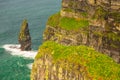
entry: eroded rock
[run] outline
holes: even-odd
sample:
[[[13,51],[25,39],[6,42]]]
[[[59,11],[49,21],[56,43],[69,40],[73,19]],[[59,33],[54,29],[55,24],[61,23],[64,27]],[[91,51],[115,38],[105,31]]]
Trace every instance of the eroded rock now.
[[[106,54],[113,58],[115,61],[120,63],[120,27],[120,0],[62,0],[62,8],[60,12],[60,17],[57,22],[58,24],[54,26],[50,24],[47,24],[47,27],[44,34],[44,37],[43,37],[45,41],[50,40],[51,40],[64,45],[76,45],[74,46],[81,45],[86,45],[94,48],[98,51]],[[78,30],[74,31],[75,30],[70,30],[70,31],[65,29],[65,27],[63,30],[63,26],[60,26],[59,23],[61,23],[60,20],[63,17],[67,17],[68,19],[73,18],[77,20],[84,19],[88,20],[89,24],[87,27],[83,28],[79,28]],[[47,21],[54,22],[54,20],[50,19]],[[118,53],[119,55],[116,56],[116,53]],[[73,24],[72,27],[75,27]],[[115,55],[114,56],[114,57],[111,56]],[[71,22],[69,23],[71,24]],[[69,27],[70,25],[69,26],[66,27]]]
[[[23,20],[20,31],[18,40],[20,45],[21,45],[20,48],[22,51],[27,51],[31,50],[31,39],[29,31],[28,24],[27,20],[25,20],[27,19]]]

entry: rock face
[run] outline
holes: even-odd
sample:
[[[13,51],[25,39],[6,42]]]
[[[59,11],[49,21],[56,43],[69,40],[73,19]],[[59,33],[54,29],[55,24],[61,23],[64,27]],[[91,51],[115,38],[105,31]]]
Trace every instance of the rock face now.
[[[27,51],[31,50],[31,39],[29,31],[28,24],[27,20],[23,20],[23,23],[22,23],[20,31],[18,40],[21,46],[20,49],[23,51]]]
[[[119,71],[120,65],[117,63],[120,63],[120,0],[62,0],[62,8],[60,12],[51,16],[48,20],[46,28],[44,32],[43,37],[45,42],[43,44],[40,48],[34,62],[31,74],[31,80],[120,80],[120,69]],[[92,49],[91,52],[89,49],[85,49],[85,47],[88,47]],[[84,48],[78,46],[85,46]],[[92,51],[95,50],[94,52]]]
[[[89,26],[88,26],[84,28],[79,28],[76,30],[67,30],[63,27],[60,25],[61,23],[61,21],[59,20],[55,22],[59,23],[55,25],[51,25],[49,22],[49,21],[54,22],[54,20],[49,19],[48,22],[47,27],[44,34],[44,39],[45,41],[50,40],[66,45],[86,45],[95,48],[96,50],[106,54],[113,58],[116,62],[120,62],[120,0],[63,0],[62,3],[62,9],[60,13],[60,19],[64,17],[70,18],[74,18],[77,20],[81,19],[85,19],[89,21]],[[74,28],[74,25],[73,26]]]
[[[78,46],[69,46],[61,45],[58,43],[53,42],[55,41],[47,41],[43,43],[38,51],[38,53],[36,56],[32,69],[31,76],[31,80],[120,80],[119,71],[120,73],[120,65],[115,63],[111,58],[94,50],[95,49],[85,46],[82,45]]]

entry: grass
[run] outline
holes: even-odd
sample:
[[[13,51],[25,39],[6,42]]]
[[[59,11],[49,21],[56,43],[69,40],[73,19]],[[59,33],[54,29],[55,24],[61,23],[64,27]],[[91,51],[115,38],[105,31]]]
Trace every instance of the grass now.
[[[100,32],[95,32],[93,33],[102,37],[106,37],[111,40],[116,41],[120,41],[120,37],[119,34],[118,34],[111,32],[105,33],[105,35]]]
[[[65,17],[61,17],[59,12],[58,14],[57,12],[57,14],[52,15],[48,20],[47,24],[54,27],[58,26],[66,30],[77,30],[81,28],[84,28],[89,26],[89,21],[84,19],[78,19]]]
[[[107,36],[108,38],[113,40],[114,41],[120,41],[120,36],[114,33],[107,33]]]
[[[120,23],[120,13],[118,12],[110,12],[109,15],[110,16],[118,23]]]
[[[57,13],[49,17],[47,24],[53,27],[55,27],[59,24],[60,18],[60,13]]]
[[[43,42],[45,43],[41,46],[40,47],[39,51],[36,57],[36,59],[38,59],[47,54],[48,55],[52,56],[53,60],[53,62],[58,63],[59,63],[60,66],[65,67],[65,65],[68,65],[67,70],[70,70],[75,72],[79,74],[84,71],[88,73],[86,73],[90,78],[91,76],[91,80],[120,80],[120,65],[115,62],[109,57],[96,51],[92,48],[86,46],[80,45],[82,46],[64,46],[51,41],[46,41],[48,42]],[[78,69],[78,67],[79,66],[82,68]],[[70,65],[74,65],[74,67],[72,66]]]
[[[105,18],[107,16],[108,12],[107,11],[103,9],[104,8],[100,6],[98,7],[97,8],[93,17],[95,19],[101,19],[101,20]]]
[[[89,23],[88,20],[81,19],[77,19],[64,17],[62,18],[61,19],[59,25],[60,26],[65,29],[68,30],[76,30],[80,28],[88,27]]]

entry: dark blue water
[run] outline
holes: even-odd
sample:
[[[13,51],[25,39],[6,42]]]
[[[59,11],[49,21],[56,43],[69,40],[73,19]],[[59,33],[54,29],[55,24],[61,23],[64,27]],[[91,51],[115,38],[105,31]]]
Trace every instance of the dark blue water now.
[[[30,74],[30,70],[26,65],[33,62],[33,59],[23,57],[19,56],[11,55],[11,52],[7,51],[3,48],[4,45],[9,44],[18,44],[18,36],[21,24],[23,19],[27,19],[29,24],[30,33],[32,38],[32,46],[33,50],[37,50],[39,46],[42,42],[42,38],[43,32],[45,28],[45,25],[47,20],[50,15],[55,13],[59,11],[60,9],[61,4],[61,0],[0,0],[0,80],[30,80],[29,76]]]

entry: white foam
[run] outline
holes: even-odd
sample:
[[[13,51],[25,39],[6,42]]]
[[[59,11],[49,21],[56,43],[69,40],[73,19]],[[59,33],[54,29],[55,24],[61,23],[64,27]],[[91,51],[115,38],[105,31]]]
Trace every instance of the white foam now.
[[[37,53],[37,51],[21,51],[20,49],[20,45],[18,44],[7,44],[2,47],[7,51],[9,51],[11,55],[16,55],[28,58],[30,58],[34,59]]]
[[[31,64],[27,64],[27,66],[29,69],[33,69],[32,68],[33,63],[29,63]]]

